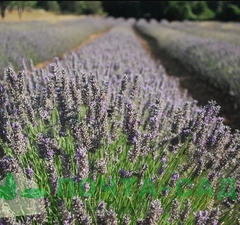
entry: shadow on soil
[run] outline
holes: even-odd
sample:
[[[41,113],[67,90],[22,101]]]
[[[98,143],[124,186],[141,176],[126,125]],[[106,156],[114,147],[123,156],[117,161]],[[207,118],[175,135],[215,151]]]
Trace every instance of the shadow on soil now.
[[[160,60],[162,65],[165,67],[167,75],[171,77],[178,77],[180,80],[180,85],[182,89],[187,89],[190,96],[198,101],[198,106],[203,106],[207,104],[211,100],[215,100],[220,107],[221,105],[220,116],[224,118],[224,124],[229,125],[233,130],[238,129],[240,130],[240,111],[237,107],[233,100],[233,99],[230,95],[224,94],[219,90],[211,86],[206,82],[199,79],[195,74],[191,73],[177,60],[168,55],[164,50],[160,49],[155,39],[147,35],[142,33],[134,26],[134,31],[139,38],[144,47],[148,50],[154,59]]]

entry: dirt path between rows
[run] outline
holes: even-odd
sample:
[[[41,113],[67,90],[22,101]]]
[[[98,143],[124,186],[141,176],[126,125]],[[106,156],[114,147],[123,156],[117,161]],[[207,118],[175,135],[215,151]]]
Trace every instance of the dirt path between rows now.
[[[67,56],[70,52],[74,52],[78,51],[81,47],[88,44],[93,41],[97,38],[108,32],[111,28],[107,29],[106,30],[95,33],[94,33],[91,35],[80,44],[76,46],[69,51],[60,55],[60,56],[57,57],[61,60]],[[54,60],[50,60],[48,61],[42,62],[37,64],[37,65],[33,67],[36,68],[36,69],[45,67],[51,63],[55,61]]]
[[[224,94],[219,90],[209,85],[201,80],[194,74],[189,73],[183,65],[177,60],[170,57],[167,53],[163,51],[158,48],[157,43],[154,39],[148,36],[145,36],[134,30],[135,33],[142,45],[149,53],[154,60],[160,60],[161,64],[165,67],[167,75],[171,77],[178,77],[180,80],[180,89],[187,89],[190,96],[198,101],[198,106],[203,106],[207,104],[211,100],[215,100],[220,107],[221,105],[220,116],[224,118],[224,124],[229,125],[233,130],[240,129],[240,110],[236,106],[233,101],[231,96]]]

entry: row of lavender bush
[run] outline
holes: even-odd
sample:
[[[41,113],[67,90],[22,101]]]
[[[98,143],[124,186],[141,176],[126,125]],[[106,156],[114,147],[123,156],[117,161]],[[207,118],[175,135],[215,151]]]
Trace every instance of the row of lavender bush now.
[[[28,178],[37,182],[39,188],[48,192],[43,201],[46,206],[46,213],[14,218],[1,218],[1,224],[74,224],[125,225],[132,224],[145,225],[168,224],[181,225],[226,224],[240,224],[238,213],[240,208],[239,158],[240,132],[232,133],[229,127],[223,125],[222,118],[218,117],[219,108],[214,101],[202,108],[197,107],[196,102],[179,91],[179,81],[167,78],[164,68],[152,60],[143,48],[130,28],[134,21],[130,20],[77,51],[69,55],[62,61],[57,60],[46,68],[19,72],[14,72],[13,68],[8,68],[5,73],[6,77],[1,81],[0,92],[0,174],[2,178],[9,172],[21,173],[22,170]],[[58,177],[73,178],[76,186],[78,182],[88,178],[95,182],[96,189],[93,195],[81,196],[76,190],[74,196],[66,196],[70,187],[64,186],[64,198],[58,196]],[[220,178],[230,177],[236,180],[235,192],[238,198],[234,200],[229,196],[219,200],[217,194],[222,190]],[[193,194],[187,198],[176,194],[176,183],[181,178],[189,178],[195,185],[181,186],[184,192],[192,190]],[[203,178],[208,178],[210,183],[205,185],[213,187],[214,196],[207,195],[196,197],[197,190]],[[136,178],[127,197],[125,187],[119,179]],[[142,189],[148,190],[154,187],[158,195],[153,197],[149,191],[142,197],[138,196]],[[92,184],[88,180],[83,187],[86,194],[90,192]],[[112,195],[112,189],[116,180],[117,186],[115,190],[116,195]],[[101,177],[105,182],[101,185]],[[167,189],[161,189],[164,185]]]
[[[201,22],[197,22],[196,25],[199,26],[207,28],[216,30],[217,31],[223,31],[233,33],[239,33],[240,31],[240,23],[238,22],[228,22],[212,21],[203,21]]]
[[[240,80],[239,76],[240,72],[240,47],[227,42],[188,34],[182,31],[171,29],[155,21],[148,23],[144,20],[139,20],[135,27],[142,34],[152,37],[157,41],[159,50],[164,50],[171,56],[177,59],[190,71],[217,88],[221,89],[224,92],[234,96],[236,102],[240,103]]]
[[[54,57],[59,55],[78,45],[92,34],[96,32],[102,31],[112,27],[120,21],[110,18],[102,19],[104,18],[94,18],[89,16],[89,17],[66,21],[62,21],[55,24],[47,22],[34,21],[17,23],[19,22],[0,23],[0,77],[2,77],[3,69],[11,62],[16,69],[20,69],[22,65],[21,59],[24,58],[27,62],[32,58],[34,65],[41,62],[50,60]]]
[[[183,22],[171,22],[161,21],[161,25],[165,27],[170,28],[174,30],[179,30],[184,32],[185,33],[189,34],[194,35],[211,38],[218,40],[222,40],[239,46],[240,45],[240,41],[239,37],[240,33],[240,23],[233,24],[229,24],[230,28],[226,27],[226,28],[218,26],[214,24],[212,26],[211,22],[208,27],[206,23],[206,22],[202,24],[202,22],[185,21]]]

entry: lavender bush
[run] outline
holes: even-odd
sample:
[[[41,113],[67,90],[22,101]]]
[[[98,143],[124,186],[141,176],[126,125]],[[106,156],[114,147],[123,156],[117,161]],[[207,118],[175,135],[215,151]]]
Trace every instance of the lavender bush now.
[[[179,60],[190,71],[217,88],[233,96],[238,104],[239,103],[240,91],[239,93],[240,82],[239,78],[240,70],[240,47],[223,41],[188,34],[178,30],[174,30],[155,22],[150,24],[143,20],[141,20],[135,26],[138,31],[145,35],[151,36],[157,41],[159,49],[165,50],[169,55]]]
[[[232,133],[229,127],[223,125],[222,118],[218,117],[219,108],[214,101],[202,108],[197,107],[195,101],[187,96],[187,92],[179,92],[179,81],[168,78],[163,67],[152,60],[143,48],[130,28],[135,20],[129,20],[120,26],[116,27],[90,44],[81,48],[78,52],[70,54],[62,61],[55,59],[55,63],[50,64],[47,68],[16,72],[10,67],[5,72],[6,78],[1,81],[0,92],[0,151],[1,155],[0,166],[1,178],[8,172],[26,171],[26,176],[36,181],[39,187],[48,193],[43,199],[48,213],[16,218],[1,218],[1,224],[15,224],[19,222],[26,224],[97,224],[101,225],[130,224],[154,225],[159,224],[212,224],[239,224],[240,185],[238,181],[234,187],[237,197],[234,201],[228,196],[219,200],[217,194],[222,190],[220,178],[229,177],[239,180],[239,161],[240,132]],[[58,181],[60,177],[73,178],[75,191],[73,196],[69,196],[69,186],[64,186],[63,197],[58,195]],[[192,190],[193,194],[187,197],[177,195],[176,186],[181,177],[190,179],[195,185],[181,185],[184,192]],[[196,197],[203,178],[207,178],[214,191],[214,196],[205,195]],[[131,185],[131,190],[127,193],[122,178],[126,181],[135,180]],[[95,190],[92,194],[93,181],[95,185]],[[148,191],[156,189],[156,194]],[[77,191],[78,184],[82,191]]]
[[[211,21],[203,21],[199,23],[196,24],[199,26],[213,29],[217,31],[217,30],[222,31],[224,31],[232,33],[239,33],[240,31],[240,26],[239,28],[240,23],[238,22],[227,22]]]
[[[93,33],[105,30],[111,27],[121,21],[110,18],[94,18],[89,16],[89,17],[66,21],[62,21],[55,24],[47,22],[36,21],[16,23],[17,22],[0,23],[0,64],[1,78],[3,69],[11,62],[16,69],[20,69],[22,65],[21,59],[23,58],[27,61],[32,58],[34,64],[52,59],[52,58],[65,52],[79,44]]]
[[[231,24],[225,24],[225,28],[223,23],[219,23],[219,25],[212,22],[208,27],[206,22],[184,21],[186,22],[182,22],[160,23],[165,27],[170,28],[174,30],[178,30],[188,34],[211,38],[218,40],[222,40],[239,46],[240,44],[239,36],[240,34],[240,23]],[[230,27],[229,29],[227,28]]]

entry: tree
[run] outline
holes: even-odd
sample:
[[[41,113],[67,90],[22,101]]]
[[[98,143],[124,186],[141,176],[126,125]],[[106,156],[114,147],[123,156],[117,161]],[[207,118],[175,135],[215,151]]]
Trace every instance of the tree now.
[[[230,21],[228,20],[235,21],[240,21],[240,2],[234,1],[229,1],[227,2],[221,2],[221,4],[219,6],[217,14],[217,19],[223,21]]]
[[[164,17],[171,21],[174,20],[180,20],[180,21],[185,19],[190,20],[207,20],[214,19],[215,17],[215,12],[210,9],[205,1],[169,1],[164,11]],[[215,7],[217,6],[213,5],[211,6],[217,8]]]
[[[167,19],[171,21],[174,20],[183,20],[185,19],[185,15],[190,11],[186,1],[171,1],[167,3],[169,4],[168,5],[165,10],[165,14]]]
[[[75,1],[75,7],[76,13],[81,15],[82,14],[88,15],[93,14],[103,14],[102,6],[100,1]]]
[[[62,13],[66,13],[83,14],[87,14],[85,15],[94,14],[98,14],[103,15],[102,3],[99,1],[57,1],[60,7]]]
[[[8,3],[7,1],[0,1],[1,15],[2,19],[4,19],[5,15],[5,11],[7,7]]]
[[[75,13],[75,1],[57,1],[60,7],[62,13]]]
[[[168,2],[166,1],[142,1],[140,2],[141,6],[141,13],[142,13],[140,17],[142,17],[148,20],[152,18],[159,20],[163,18],[165,18],[165,12],[167,5],[168,7]]]
[[[60,7],[57,1],[47,1],[47,4],[48,10],[53,12],[58,13],[60,12]]]
[[[131,17],[140,18],[142,14],[141,3],[140,1],[102,1],[103,10],[108,13],[109,16],[120,17],[130,18]]]
[[[51,11],[56,13],[60,13],[61,10],[60,7],[59,3],[56,1],[37,1],[36,7],[39,8],[41,8],[47,11]]]
[[[224,9],[223,14],[225,15],[226,19],[224,17],[224,20],[229,20],[229,19],[233,21],[240,21],[240,8],[237,6],[233,4],[228,4],[226,8]]]
[[[22,16],[22,12],[25,10],[23,9],[29,8],[30,8],[30,9],[35,7],[37,3],[37,1],[8,1],[8,7],[17,8],[19,17],[20,20]]]

